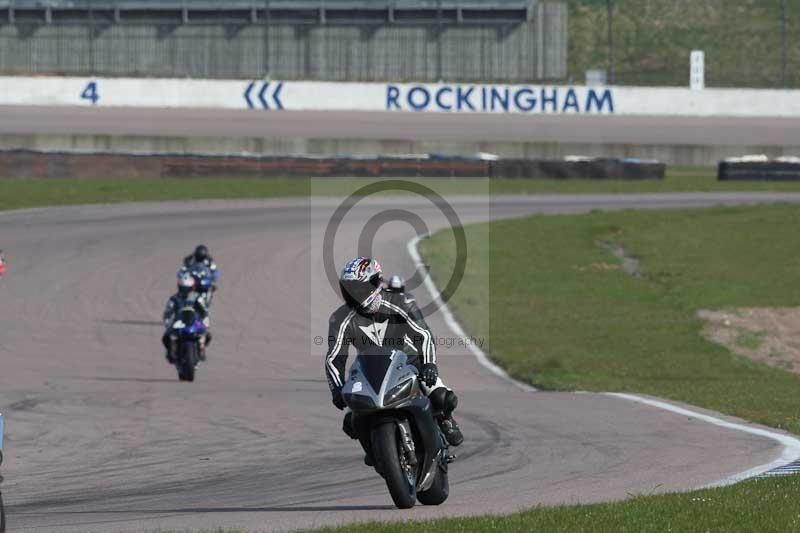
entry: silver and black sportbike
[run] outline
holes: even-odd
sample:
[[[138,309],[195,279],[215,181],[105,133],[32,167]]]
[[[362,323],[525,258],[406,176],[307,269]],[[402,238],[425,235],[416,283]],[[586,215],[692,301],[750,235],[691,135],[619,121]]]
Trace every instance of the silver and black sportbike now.
[[[359,354],[349,371],[348,378],[342,390],[344,400],[350,409],[345,422],[345,430],[360,441],[367,455],[366,462],[384,478],[395,505],[402,509],[414,507],[416,500],[425,505],[440,505],[449,495],[448,465],[455,457],[448,455],[448,445],[436,421],[437,413],[432,411],[431,403],[421,388],[416,367],[408,363],[408,357],[401,351],[376,349],[377,353]]]

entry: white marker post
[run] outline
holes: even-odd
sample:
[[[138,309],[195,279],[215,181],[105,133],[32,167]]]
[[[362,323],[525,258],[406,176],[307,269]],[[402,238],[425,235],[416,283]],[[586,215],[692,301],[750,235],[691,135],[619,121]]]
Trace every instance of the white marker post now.
[[[704,79],[704,52],[700,50],[693,50],[690,54],[690,88],[693,90],[703,90],[705,86]]]

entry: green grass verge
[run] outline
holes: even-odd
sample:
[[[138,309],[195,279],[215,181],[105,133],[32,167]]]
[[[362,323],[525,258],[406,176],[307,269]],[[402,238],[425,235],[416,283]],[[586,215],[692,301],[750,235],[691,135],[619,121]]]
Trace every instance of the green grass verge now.
[[[693,210],[598,212],[585,215],[539,216],[467,227],[469,255],[466,276],[450,303],[469,333],[485,337],[491,355],[515,377],[546,390],[630,391],[676,399],[800,434],[800,376],[743,358],[700,337],[703,322],[695,317],[696,310],[800,305],[799,206],[774,205]],[[448,275],[455,251],[449,231],[422,242],[422,249],[437,281]],[[641,277],[634,277],[621,269],[621,260],[606,247],[613,242],[641,261]]]
[[[410,531],[442,531],[459,533],[508,532],[563,532],[567,533],[590,532],[603,533],[720,532],[784,532],[800,530],[800,508],[797,504],[800,493],[800,476],[788,476],[783,478],[761,479],[744,482],[726,488],[653,496],[639,496],[617,503],[580,506],[540,507],[506,516],[492,516],[397,523],[367,523],[319,530],[320,532],[379,533]]]
[[[249,178],[117,179],[28,179],[0,178],[0,210],[82,204],[203,199],[251,199],[285,197],[306,197],[310,195],[346,195],[373,181],[366,179],[271,179]],[[717,182],[710,168],[676,168],[670,169],[665,180],[654,181],[596,180],[526,180],[444,179],[412,180],[429,186],[441,194],[523,194],[548,193],[625,193],[648,192],[731,191],[800,191],[800,183],[760,182]]]
[[[8,179],[0,179],[0,209],[4,210],[48,206],[106,203],[139,202],[199,199],[267,198],[276,197],[309,196],[309,180],[277,179],[273,180],[238,178],[147,179],[141,178],[121,179],[81,178],[45,179]]]

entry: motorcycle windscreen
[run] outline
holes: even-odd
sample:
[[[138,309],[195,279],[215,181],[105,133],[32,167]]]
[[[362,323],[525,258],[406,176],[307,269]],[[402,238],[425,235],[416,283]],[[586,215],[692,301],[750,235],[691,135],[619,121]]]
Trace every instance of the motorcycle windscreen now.
[[[374,391],[379,393],[384,379],[392,363],[391,356],[391,351],[383,352],[377,351],[374,353],[363,353],[358,356],[361,369],[364,376]]]
[[[197,318],[197,314],[193,309],[189,308],[185,308],[180,310],[178,314],[178,319],[182,321],[187,327],[193,325]]]

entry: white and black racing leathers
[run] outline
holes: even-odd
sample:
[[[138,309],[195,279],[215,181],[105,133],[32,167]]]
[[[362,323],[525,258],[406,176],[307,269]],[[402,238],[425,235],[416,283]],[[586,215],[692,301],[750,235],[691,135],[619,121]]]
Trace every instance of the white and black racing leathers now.
[[[328,349],[325,364],[325,371],[331,391],[334,395],[343,387],[349,347],[353,346],[357,354],[367,351],[372,347],[381,347],[405,352],[409,358],[409,362],[414,365],[421,371],[425,364],[436,364],[436,345],[434,336],[421,314],[412,295],[408,293],[394,293],[384,290],[382,294],[382,301],[378,312],[373,314],[362,314],[346,305],[339,307],[331,316],[329,322]],[[437,388],[445,387],[440,378],[433,387],[425,387],[428,394]]]
[[[420,384],[422,389],[427,395],[434,409],[440,413],[439,424],[448,442],[455,447],[463,443],[463,434],[451,415],[459,403],[455,393],[446,386],[438,375],[436,364],[436,340],[421,314],[411,293],[393,292],[384,290],[380,307],[376,313],[370,314],[361,313],[344,304],[332,314],[329,321],[328,351],[325,362],[325,370],[334,405],[341,409],[345,406],[341,394],[346,374],[346,364],[350,345],[359,353],[369,353],[371,348],[380,347],[387,349],[400,350],[407,354],[409,362],[418,368],[422,377],[433,368],[435,379],[434,386],[427,386],[423,378]],[[354,439],[352,431],[348,431],[348,418],[346,415],[343,430]]]

